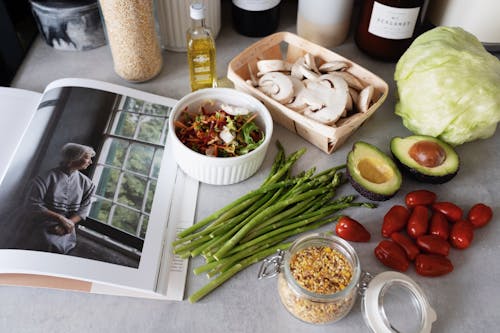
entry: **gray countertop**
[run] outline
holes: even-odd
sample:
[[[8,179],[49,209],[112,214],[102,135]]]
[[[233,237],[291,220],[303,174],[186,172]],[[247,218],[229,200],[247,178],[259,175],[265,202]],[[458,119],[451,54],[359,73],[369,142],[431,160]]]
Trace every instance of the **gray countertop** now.
[[[258,265],[254,265],[241,272],[198,303],[161,301],[43,289],[0,286],[0,332],[279,332],[368,332],[361,314],[359,298],[349,316],[334,324],[315,326],[303,323],[294,318],[283,308],[277,294],[277,279],[257,280]],[[423,288],[438,317],[432,332],[497,332],[500,325],[500,293],[497,288],[500,284],[500,243],[499,202],[497,198],[500,180],[500,137],[498,132],[491,138],[462,145],[457,150],[461,158],[461,168],[454,180],[442,185],[424,185],[405,178],[400,193],[374,210],[355,209],[348,211],[349,215],[363,222],[372,234],[370,243],[354,244],[364,270],[375,274],[388,270],[374,258],[373,249],[381,239],[380,228],[383,215],[392,205],[403,203],[405,194],[411,190],[425,188],[436,192],[440,199],[454,202],[467,209],[477,202],[487,203],[494,208],[494,221],[475,233],[473,245],[467,251],[452,250],[450,256],[455,268],[454,272],[439,278],[426,278],[419,276],[411,268],[407,273]],[[11,86],[41,92],[48,83],[58,78],[71,77],[91,78],[128,86],[145,91],[178,99],[189,92],[188,71],[185,53],[164,52],[164,66],[162,72],[151,81],[139,84],[125,82],[114,73],[110,51],[107,46],[84,52],[57,51],[47,46],[38,36]],[[305,146],[308,153],[296,164],[296,170],[308,169],[314,165],[320,170],[345,162],[346,155],[355,141],[362,140],[369,142],[388,152],[390,139],[394,136],[405,136],[410,134],[394,113],[395,98],[393,76],[394,64],[376,61],[360,53],[350,37],[346,42],[333,50],[374,72],[389,83],[390,93],[382,107],[334,154],[328,156],[301,138],[279,126],[275,126],[274,140],[280,140],[288,153]],[[221,187],[201,184],[196,215],[201,218],[212,212],[214,207],[222,205],[258,186],[269,170],[277,148],[272,146],[260,171],[254,176],[239,184]],[[258,39],[240,36],[231,27],[229,9],[225,0],[223,8],[223,22],[221,31],[216,41],[218,74],[224,77],[229,60]],[[296,2],[287,2],[279,29],[295,32]],[[186,295],[191,294],[208,281],[204,276],[196,276],[188,271]],[[348,184],[341,189],[345,193],[356,193]],[[190,269],[201,262],[192,260]]]

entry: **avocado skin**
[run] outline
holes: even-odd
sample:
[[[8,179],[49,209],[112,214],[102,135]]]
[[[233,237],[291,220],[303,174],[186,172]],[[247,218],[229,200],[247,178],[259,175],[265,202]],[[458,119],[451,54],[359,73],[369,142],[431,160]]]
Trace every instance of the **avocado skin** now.
[[[389,195],[386,195],[378,193],[373,192],[368,190],[354,180],[351,176],[348,168],[346,168],[346,175],[353,188],[360,194],[364,197],[370,200],[375,201],[386,201],[390,199],[398,192],[399,188],[393,193]]]
[[[420,182],[432,184],[442,184],[447,182],[454,178],[459,170],[459,166],[454,173],[446,174],[447,175],[437,176],[427,175],[422,173],[417,170],[406,165],[399,160],[396,155],[392,154],[397,165],[399,169],[407,175],[416,180]]]

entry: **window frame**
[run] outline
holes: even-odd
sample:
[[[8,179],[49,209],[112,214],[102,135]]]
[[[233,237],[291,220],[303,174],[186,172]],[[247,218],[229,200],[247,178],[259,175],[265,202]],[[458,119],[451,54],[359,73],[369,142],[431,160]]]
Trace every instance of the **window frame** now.
[[[111,207],[106,221],[102,221],[90,215],[84,225],[136,249],[142,250],[144,238],[141,234],[144,224],[149,222],[150,210],[148,212],[148,201],[153,202],[147,196],[154,193],[149,193],[152,185],[156,186],[158,181],[158,175],[168,135],[168,121],[172,108],[168,106],[153,103],[140,99],[124,95],[118,95],[112,108],[108,122],[103,133],[101,149],[95,157],[92,175],[92,180],[96,185],[100,184],[104,169],[117,170],[119,174],[112,198],[105,197],[97,193],[93,195],[92,211],[95,202],[99,200],[110,203]],[[118,200],[123,180],[126,175],[131,175],[145,180],[145,187],[140,208],[130,206]],[[151,160],[146,174],[126,168],[132,151],[136,145],[152,148]],[[128,209],[139,215],[139,220],[136,225],[134,234],[113,224],[113,219],[117,207]],[[143,118],[152,119],[160,119],[162,123],[161,133],[157,143],[153,143],[139,138]],[[113,165],[108,160],[113,140],[119,140],[127,143],[125,154],[120,166]],[[124,113],[133,114],[137,116],[134,132],[132,137],[117,134],[120,120]],[[124,109],[128,100],[138,101],[142,104],[139,110]],[[160,114],[147,112],[147,106],[156,105],[165,110]],[[157,156],[161,150],[161,157]]]

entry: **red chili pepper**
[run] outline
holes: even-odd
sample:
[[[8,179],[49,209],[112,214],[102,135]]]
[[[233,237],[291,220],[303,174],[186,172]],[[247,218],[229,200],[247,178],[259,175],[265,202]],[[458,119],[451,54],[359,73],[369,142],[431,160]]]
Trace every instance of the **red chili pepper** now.
[[[401,246],[394,242],[390,240],[382,240],[373,251],[378,260],[382,262],[386,266],[399,271],[404,272],[408,269],[409,265],[409,261],[407,257],[405,252]]]
[[[407,232],[410,237],[415,238],[419,236],[423,235],[427,232],[429,221],[429,212],[426,206],[419,205],[415,206],[409,218],[407,226]]]
[[[493,214],[492,208],[482,203],[477,203],[469,210],[468,214],[467,219],[474,227],[474,228],[478,228],[482,227],[490,222],[492,218]]]
[[[433,212],[431,219],[429,231],[429,234],[438,236],[445,240],[447,240],[449,236],[449,233],[450,229],[448,220],[447,220],[445,215],[441,213],[436,211],[437,212]]]
[[[464,249],[470,246],[473,239],[474,231],[473,226],[469,221],[462,220],[455,223],[452,227],[450,233],[449,240],[452,246],[459,249]]]
[[[450,202],[437,202],[431,205],[434,211],[438,211],[444,214],[450,222],[456,222],[462,219],[463,212],[461,208],[454,204]]]
[[[434,277],[444,275],[451,272],[454,268],[453,265],[449,259],[443,256],[434,254],[420,254],[416,257],[415,264],[416,272],[421,275],[430,277]]]
[[[392,233],[402,230],[406,225],[408,221],[410,214],[409,210],[407,208],[400,205],[394,205],[385,215],[383,221],[382,230],[382,237],[390,237]]]
[[[405,198],[406,205],[411,208],[412,207],[414,207],[418,205],[430,205],[436,201],[437,197],[437,195],[433,192],[426,190],[417,190],[408,193]]]
[[[450,245],[448,242],[440,237],[435,235],[422,235],[417,238],[416,242],[419,248],[428,253],[441,255],[445,256],[449,255]]]
[[[347,216],[341,216],[337,223],[335,230],[337,235],[342,238],[349,241],[358,242],[367,242],[370,240],[371,236],[367,230],[362,224],[355,220]]]
[[[401,233],[396,232],[391,234],[391,239],[402,247],[406,254],[408,259],[412,261],[415,260],[416,256],[420,253],[420,251],[416,244],[408,237],[405,235]]]

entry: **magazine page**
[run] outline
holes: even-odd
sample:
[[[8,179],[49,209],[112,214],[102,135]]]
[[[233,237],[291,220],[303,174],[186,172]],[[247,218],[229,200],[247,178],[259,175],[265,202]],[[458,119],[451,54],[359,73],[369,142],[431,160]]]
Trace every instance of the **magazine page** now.
[[[0,191],[8,199],[0,203],[0,222],[5,233],[0,238],[0,273],[45,274],[61,278],[75,278],[92,283],[90,292],[120,293],[118,289],[124,287],[132,291],[129,295],[159,292],[168,299],[183,299],[187,262],[172,257],[165,242],[175,236],[176,231],[193,223],[197,196],[198,184],[178,169],[167,140],[169,114],[176,100],[108,83],[83,79],[62,79],[51,83],[46,89],[30,124],[5,174]],[[8,178],[10,187],[3,189]],[[164,266],[165,259],[171,264]],[[172,205],[175,194],[176,205]]]
[[[19,89],[7,87],[0,87],[0,125],[2,130],[0,132],[0,156],[3,156],[0,160],[0,184],[4,178],[7,168],[10,164],[18,147],[22,137],[23,137],[39,103],[42,95],[40,93]]]

